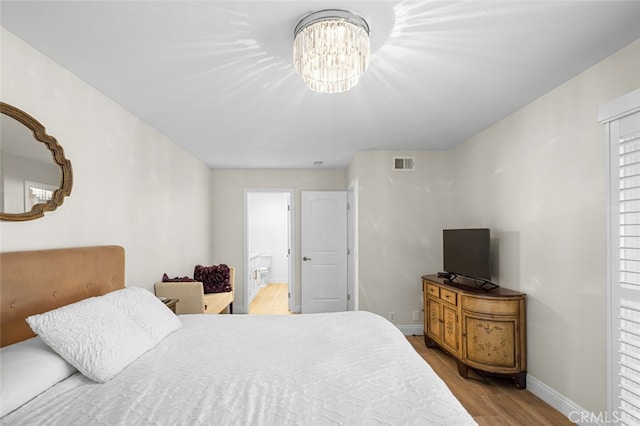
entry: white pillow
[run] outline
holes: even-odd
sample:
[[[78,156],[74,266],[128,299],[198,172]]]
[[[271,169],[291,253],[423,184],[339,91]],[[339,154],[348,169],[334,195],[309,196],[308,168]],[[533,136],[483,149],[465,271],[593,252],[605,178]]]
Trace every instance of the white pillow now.
[[[158,343],[168,335],[183,326],[181,322],[175,314],[160,300],[152,293],[148,290],[138,287],[130,287],[114,291],[101,297],[112,303],[124,314],[128,317],[148,334],[154,342],[154,345]]]
[[[132,362],[155,345],[149,335],[113,305],[102,297],[92,297],[45,313],[28,317],[26,320],[34,332],[40,336],[45,343],[87,377],[97,382],[105,382],[113,378]]]
[[[0,418],[16,409],[59,382],[74,374],[77,370],[48,347],[38,336],[30,339],[4,347],[0,349]]]

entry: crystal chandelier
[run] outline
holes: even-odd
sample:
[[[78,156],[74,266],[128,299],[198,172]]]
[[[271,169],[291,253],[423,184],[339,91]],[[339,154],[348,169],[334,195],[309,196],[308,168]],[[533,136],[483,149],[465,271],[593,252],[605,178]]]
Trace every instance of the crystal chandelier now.
[[[361,17],[344,10],[333,9],[320,11],[309,14],[300,21],[295,28],[294,34],[293,58],[295,71],[301,76],[308,87],[313,91],[327,93],[345,92],[355,86],[368,65],[370,49],[369,27],[366,21]]]

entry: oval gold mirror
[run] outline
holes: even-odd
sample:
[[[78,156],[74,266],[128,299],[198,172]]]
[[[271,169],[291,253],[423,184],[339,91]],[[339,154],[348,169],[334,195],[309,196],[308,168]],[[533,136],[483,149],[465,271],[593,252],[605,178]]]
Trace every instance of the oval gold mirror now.
[[[70,195],[73,181],[71,163],[64,155],[64,151],[55,138],[47,134],[44,126],[24,111],[0,101],[0,220],[9,221],[26,221],[42,217],[46,211],[52,211],[62,204],[65,196]]]

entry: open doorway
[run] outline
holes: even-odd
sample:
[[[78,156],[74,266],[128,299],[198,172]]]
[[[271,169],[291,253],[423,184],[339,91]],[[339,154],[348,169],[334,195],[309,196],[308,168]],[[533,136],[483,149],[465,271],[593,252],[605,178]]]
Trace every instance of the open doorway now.
[[[245,195],[246,239],[245,244],[246,264],[245,302],[246,312],[250,314],[291,314],[292,279],[291,254],[291,200],[293,195],[291,190],[246,190]]]

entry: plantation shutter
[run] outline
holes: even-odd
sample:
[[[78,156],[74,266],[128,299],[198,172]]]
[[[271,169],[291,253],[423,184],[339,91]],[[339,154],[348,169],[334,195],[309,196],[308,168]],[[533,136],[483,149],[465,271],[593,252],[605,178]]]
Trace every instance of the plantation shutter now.
[[[610,276],[609,301],[609,336],[608,393],[608,418],[616,420],[619,424],[634,425],[640,424],[640,112],[635,112],[622,116],[618,116],[607,124],[610,149],[610,211],[609,268]]]

